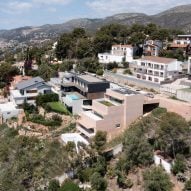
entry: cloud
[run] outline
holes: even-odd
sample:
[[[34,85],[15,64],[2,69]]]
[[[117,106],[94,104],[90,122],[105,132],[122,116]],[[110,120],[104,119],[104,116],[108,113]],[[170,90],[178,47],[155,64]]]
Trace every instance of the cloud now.
[[[52,4],[59,4],[66,5],[72,2],[72,0],[33,0],[34,3],[45,4],[49,5]]]
[[[28,2],[23,2],[15,1],[11,1],[13,2],[8,2],[4,7],[3,9],[0,9],[4,12],[9,13],[13,13],[13,14],[17,13],[21,13],[25,11],[27,11],[33,7],[32,3]]]
[[[100,16],[109,15],[117,13],[128,12],[142,12],[148,14],[153,14],[178,5],[185,4],[189,4],[190,2],[190,0],[182,0],[181,2],[178,0],[133,0],[135,1],[129,0],[110,0],[108,3],[108,0],[88,0],[86,3],[86,5],[96,12]]]

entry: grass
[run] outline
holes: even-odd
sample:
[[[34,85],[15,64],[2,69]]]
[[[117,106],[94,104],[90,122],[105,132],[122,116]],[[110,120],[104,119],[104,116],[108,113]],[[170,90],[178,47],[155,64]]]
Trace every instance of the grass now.
[[[111,102],[107,101],[101,101],[99,102],[105,105],[111,107],[109,106],[114,106]]]
[[[187,88],[183,89],[180,90],[187,92],[191,92],[191,88]]]
[[[69,115],[69,112],[65,106],[60,102],[50,102],[46,104],[49,106],[50,110],[55,112],[67,115]]]

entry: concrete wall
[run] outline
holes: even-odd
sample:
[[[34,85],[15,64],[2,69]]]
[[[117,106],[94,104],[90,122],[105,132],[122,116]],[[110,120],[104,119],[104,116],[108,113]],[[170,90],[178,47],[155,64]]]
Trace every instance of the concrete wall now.
[[[172,167],[171,163],[168,162],[163,159],[157,155],[154,155],[154,161],[157,166],[161,165],[165,170],[167,173],[171,173],[171,169]]]
[[[160,90],[160,84],[154,83],[148,81],[144,81],[136,78],[137,77],[132,76],[131,78],[131,76],[127,76],[119,74],[115,74],[110,72],[106,72],[105,71],[104,76],[107,80],[112,82],[121,84],[126,85],[133,85],[141,88],[154,89],[154,90],[159,92]]]
[[[191,103],[191,91],[181,90],[177,90],[177,97],[178,99],[186,101]]]

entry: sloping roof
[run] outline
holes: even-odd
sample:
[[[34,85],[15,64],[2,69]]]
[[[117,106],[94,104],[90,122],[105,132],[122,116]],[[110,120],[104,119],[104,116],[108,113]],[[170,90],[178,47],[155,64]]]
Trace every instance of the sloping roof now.
[[[38,83],[44,82],[44,80],[40,77],[36,77],[25,81],[23,81],[17,84],[16,87],[18,89],[24,89],[30,86],[34,85]]]
[[[160,63],[168,64],[172,62],[177,61],[177,59],[169,58],[162,57],[152,56],[146,56],[140,59],[140,60],[144,61],[148,61]]]

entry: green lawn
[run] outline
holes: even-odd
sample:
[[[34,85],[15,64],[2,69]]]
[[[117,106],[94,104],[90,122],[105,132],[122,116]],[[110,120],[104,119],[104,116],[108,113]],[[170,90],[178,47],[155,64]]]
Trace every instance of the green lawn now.
[[[69,115],[69,112],[65,106],[60,102],[50,102],[46,104],[50,107],[50,108],[52,111],[64,114]]]
[[[99,102],[109,107],[112,106],[114,106],[111,102],[107,101],[101,101]]]

